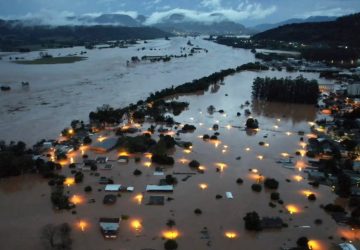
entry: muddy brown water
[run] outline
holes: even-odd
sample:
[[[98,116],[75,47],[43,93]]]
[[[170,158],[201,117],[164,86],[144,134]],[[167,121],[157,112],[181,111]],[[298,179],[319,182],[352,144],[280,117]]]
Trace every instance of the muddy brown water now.
[[[49,198],[50,190],[46,180],[32,175],[0,180],[0,234],[3,249],[42,249],[40,230],[45,224],[66,222],[73,226],[73,249],[119,249],[124,250],[163,249],[162,232],[168,229],[166,223],[168,219],[173,219],[180,234],[177,240],[180,249],[198,250],[203,249],[277,249],[294,246],[297,239],[302,236],[306,236],[312,240],[313,249],[332,249],[333,245],[342,241],[340,237],[344,236],[356,242],[359,236],[348,228],[336,224],[319,206],[339,200],[329,187],[322,186],[314,188],[307,184],[306,175],[303,171],[286,169],[275,163],[282,153],[293,154],[301,148],[297,131],[302,130],[310,134],[308,122],[313,120],[319,115],[314,107],[306,105],[292,105],[251,101],[251,83],[255,76],[296,76],[298,73],[272,72],[247,72],[225,78],[225,84],[215,91],[210,91],[200,95],[187,95],[175,99],[190,102],[190,108],[175,119],[180,122],[194,124],[197,128],[195,132],[181,135],[182,140],[193,142],[193,148],[189,154],[178,148],[173,153],[176,163],[173,167],[165,167],[165,174],[171,174],[175,172],[191,172],[190,168],[179,160],[198,160],[206,169],[204,174],[197,174],[184,181],[185,175],[176,175],[178,183],[173,194],[163,194],[175,200],[165,202],[165,206],[151,206],[145,205],[150,195],[144,191],[147,184],[157,184],[161,177],[153,175],[155,165],[145,166],[148,161],[143,155],[141,163],[135,163],[133,159],[127,164],[111,163],[115,166],[111,171],[99,170],[102,176],[112,177],[116,183],[136,188],[133,193],[123,193],[114,206],[106,206],[101,203],[105,193],[101,185],[97,184],[98,177],[85,173],[85,182],[65,188],[72,195],[76,195],[84,200],[77,206],[75,216],[68,211],[57,212],[52,209]],[[256,233],[245,231],[243,217],[249,211],[257,211],[260,216],[280,216],[289,227],[281,230],[268,230]],[[285,205],[278,204],[274,209],[269,206],[271,192],[267,189],[255,194],[250,187],[259,180],[259,175],[275,178],[281,183],[278,190]],[[119,217],[127,214],[131,218],[120,223],[119,237],[115,240],[104,240],[99,230],[98,221],[100,217]],[[243,110],[247,108],[252,111],[252,116],[259,120],[260,130],[255,133],[249,133],[243,129],[246,119]],[[203,141],[199,136],[214,133],[210,129],[214,123],[219,123],[219,145]],[[213,105],[218,109],[223,109],[225,114],[215,113],[211,115],[206,112],[209,105]],[[309,202],[303,192],[314,192],[318,199],[314,202]],[[141,221],[142,227],[139,232],[130,225],[134,219]],[[295,156],[298,166],[306,165],[307,157]],[[237,237],[233,239],[225,238],[225,232],[236,232]],[[81,156],[79,152],[71,154],[75,162],[81,162]],[[118,156],[119,151],[113,151],[107,154],[112,161]],[[93,191],[88,194],[83,191],[86,185],[92,185]],[[78,226],[80,221],[84,221],[88,224],[82,232]],[[227,164],[222,172],[217,172],[218,163]],[[141,204],[134,197],[141,193],[145,196]],[[288,205],[294,206],[297,212],[290,214],[287,210]],[[65,165],[61,173],[69,177],[70,171]],[[86,108],[75,108],[74,114],[84,113]],[[132,174],[135,169],[139,169],[144,173],[137,177]],[[323,220],[323,224],[319,226],[314,224],[314,220],[319,218]],[[234,199],[227,199],[225,195],[227,191],[232,192]],[[179,83],[194,76],[186,73],[184,79],[178,79]],[[259,147],[260,140],[268,143],[269,147]],[[247,99],[251,102],[250,106],[240,109]],[[240,186],[236,182],[236,178],[242,178],[245,182]],[[195,208],[199,208],[204,212],[200,215],[194,214]],[[209,236],[204,238],[201,232],[206,227]],[[208,188],[203,190],[198,187],[202,183],[208,184]],[[318,78],[317,74],[305,74],[310,78]],[[305,178],[299,182],[294,179],[299,175]],[[95,158],[96,154],[86,150],[91,158]],[[259,174],[251,173],[248,169],[257,169]],[[217,194],[223,195],[222,199],[214,199]],[[241,118],[236,116],[236,112],[242,112]],[[87,203],[91,199],[95,199],[96,203]],[[40,123],[38,129],[47,125]],[[329,240],[328,236],[333,236],[334,240]],[[135,92],[134,96],[143,95]],[[66,114],[61,109],[59,114]],[[242,160],[235,160],[240,155]],[[6,126],[11,127],[11,121]],[[263,159],[257,159],[261,155]]]

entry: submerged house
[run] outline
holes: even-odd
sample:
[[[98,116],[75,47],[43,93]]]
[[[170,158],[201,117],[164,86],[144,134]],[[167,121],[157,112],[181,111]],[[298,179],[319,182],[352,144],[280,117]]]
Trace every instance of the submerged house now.
[[[173,192],[174,188],[173,189],[173,185],[147,185],[146,187],[146,191],[149,192]]]
[[[102,233],[105,238],[112,239],[117,238],[117,236],[119,229],[119,225],[120,219],[118,218],[100,218],[99,221],[100,228]]]
[[[105,153],[110,151],[114,149],[117,145],[118,139],[115,137],[110,137],[112,138],[107,138],[101,141],[99,141],[94,144],[90,147],[90,149],[99,153]]]
[[[263,217],[260,222],[261,228],[264,229],[280,229],[282,228],[284,224],[281,218],[277,217],[271,218],[273,217]]]

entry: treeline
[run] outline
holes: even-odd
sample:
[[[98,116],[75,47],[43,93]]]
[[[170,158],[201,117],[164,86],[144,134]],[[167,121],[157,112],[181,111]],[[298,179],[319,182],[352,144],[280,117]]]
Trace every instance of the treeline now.
[[[309,23],[294,24],[286,25],[257,34],[251,38],[255,40],[270,40],[292,42],[298,42],[308,44],[337,45],[343,45],[358,48],[360,47],[360,33],[355,31],[360,30],[360,13],[341,17],[334,21],[329,22]]]
[[[339,61],[343,60],[345,61],[354,60],[354,61],[360,58],[360,49],[346,48],[330,47],[332,48],[310,48],[302,50],[301,53],[302,57],[310,61]]]
[[[92,26],[33,26],[25,25],[19,21],[6,21],[0,20],[0,48],[3,50],[12,50],[22,48],[31,45],[40,45],[43,47],[66,46],[83,46],[89,44],[118,40],[143,39],[151,39],[165,37],[171,35],[168,33],[155,28],[149,27],[133,27],[111,26],[100,25]]]
[[[125,114],[135,114],[135,118],[140,119],[144,118],[146,114],[154,118],[155,122],[166,122],[169,117],[164,117],[162,114],[166,111],[171,111],[175,116],[188,106],[188,104],[176,102],[165,103],[162,99],[181,94],[187,94],[202,91],[207,91],[211,85],[215,84],[224,80],[225,77],[235,73],[249,70],[268,70],[269,68],[259,63],[248,63],[234,68],[226,69],[212,74],[208,76],[185,83],[176,87],[166,88],[162,90],[151,93],[149,97],[145,100],[140,100],[135,104],[131,104],[123,108],[116,109],[107,105],[97,108],[97,110],[89,114],[90,120],[94,122],[109,123],[118,123]]]
[[[317,80],[309,80],[303,77],[304,76],[300,76],[294,79],[288,78],[268,78],[270,77],[262,78],[257,77],[254,81],[252,88],[252,94],[254,98],[269,101],[284,102],[297,103],[312,104],[316,104],[318,99],[319,93],[319,88]]]

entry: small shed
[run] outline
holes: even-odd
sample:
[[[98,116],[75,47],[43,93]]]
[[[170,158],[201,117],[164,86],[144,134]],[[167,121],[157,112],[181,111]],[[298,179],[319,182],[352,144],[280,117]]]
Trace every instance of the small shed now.
[[[120,191],[121,187],[121,185],[119,184],[109,184],[105,186],[105,191],[110,192],[116,192]]]

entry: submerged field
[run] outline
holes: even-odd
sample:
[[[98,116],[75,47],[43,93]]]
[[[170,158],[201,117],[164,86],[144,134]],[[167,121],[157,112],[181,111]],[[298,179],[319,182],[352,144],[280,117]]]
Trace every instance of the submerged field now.
[[[106,154],[113,165],[113,170],[98,170],[101,176],[111,177],[116,183],[136,188],[133,193],[122,193],[114,205],[106,206],[101,203],[105,194],[103,185],[98,184],[99,177],[86,171],[83,183],[65,187],[71,196],[76,195],[78,202],[75,215],[68,211],[55,213],[50,204],[50,188],[45,180],[31,175],[0,181],[0,219],[2,223],[0,230],[3,240],[2,245],[9,249],[39,249],[41,245],[40,230],[45,224],[67,222],[73,227],[74,249],[163,249],[163,232],[169,230],[165,223],[171,218],[177,224],[172,228],[179,233],[177,240],[180,249],[277,249],[295,246],[298,237],[307,236],[310,240],[314,250],[330,249],[344,237],[350,240],[356,240],[358,232],[339,225],[319,207],[321,204],[342,203],[332,191],[330,187],[322,186],[314,188],[308,184],[307,176],[304,172],[308,159],[304,156],[295,156],[295,151],[304,150],[304,145],[300,143],[299,131],[305,131],[305,140],[311,136],[308,123],[316,119],[319,115],[315,107],[307,105],[286,105],[279,103],[264,103],[251,100],[251,83],[256,76],[272,76],[288,73],[270,72],[246,72],[225,78],[224,85],[216,85],[207,92],[195,95],[179,96],[176,100],[190,102],[190,108],[174,119],[183,124],[194,124],[198,128],[192,133],[175,135],[175,128],[170,128],[169,134],[184,141],[190,141],[194,144],[190,151],[177,147],[172,154],[176,162],[172,168],[151,164],[146,155],[140,155],[141,162],[136,163],[132,154],[129,164],[121,164],[116,162],[118,155],[127,153],[120,150],[114,150]],[[150,194],[145,192],[146,184],[157,184],[162,177],[153,175],[156,167],[163,168],[164,175],[171,174],[177,178],[178,182],[173,193],[159,194],[173,199],[166,200],[164,206],[151,206],[147,204]],[[256,211],[261,216],[280,217],[289,227],[278,230],[266,230],[254,233],[245,230],[243,218],[247,212]],[[126,214],[130,219],[121,221],[118,240],[104,240],[99,230],[98,221],[100,217],[120,217]],[[264,177],[271,177],[279,181],[278,191],[284,204],[276,203],[276,207],[269,207],[271,190],[264,189],[259,193],[252,191],[250,186],[254,183],[262,184]],[[70,170],[67,166],[72,159],[75,163],[82,163],[82,153],[88,154],[90,159],[96,158],[97,154],[84,147],[81,151],[71,154],[69,160],[63,163],[62,175],[70,176]],[[258,131],[244,130],[246,120],[244,109],[249,109],[261,125]],[[296,164],[296,170],[289,170],[274,162],[286,154],[292,155]],[[206,142],[201,138],[205,134],[213,135],[213,124],[219,124],[219,141]],[[189,168],[188,162],[195,159],[205,168],[203,175]],[[208,113],[208,105],[213,105],[218,110],[222,109],[225,113]],[[103,132],[92,137],[95,142],[99,136],[106,137],[113,136],[112,132]],[[316,194],[317,200],[310,202],[306,196],[309,192]],[[90,184],[94,190],[90,193],[85,193],[83,188]],[[136,229],[131,225],[134,220],[139,221],[142,225]],[[134,169],[142,170],[142,176],[133,176]],[[224,192],[232,192],[234,199],[227,199]],[[196,208],[202,209],[202,214],[197,216],[194,212]],[[322,225],[315,225],[315,219],[322,219]],[[84,231],[80,230],[79,222],[85,223]],[[235,183],[238,178],[243,178],[244,184]],[[234,238],[225,237],[228,232],[234,233]],[[150,124],[144,123],[141,129],[146,130]],[[316,78],[317,74],[305,74],[310,78]],[[151,136],[157,140],[160,133],[155,133]],[[260,141],[266,142],[267,146],[259,146]],[[215,195],[222,195],[222,199],[215,199]],[[17,233],[21,231],[22,235],[20,240]],[[247,106],[242,106],[247,101],[251,103]],[[95,203],[89,203],[90,199],[95,199]],[[138,200],[140,193],[144,197]],[[242,113],[239,118],[237,112]]]
[[[32,65],[49,64],[66,64],[73,63],[81,61],[86,60],[86,57],[74,56],[65,56],[63,57],[49,57],[41,58],[30,60],[20,60],[15,62],[18,64]]]

